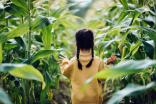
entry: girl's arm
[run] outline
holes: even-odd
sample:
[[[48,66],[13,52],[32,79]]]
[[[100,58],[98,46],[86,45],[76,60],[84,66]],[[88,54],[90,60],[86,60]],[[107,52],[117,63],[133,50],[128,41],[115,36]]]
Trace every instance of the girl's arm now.
[[[110,69],[108,68],[112,66],[112,63],[113,65],[116,60],[116,56],[114,55],[112,55],[112,56],[108,58],[107,62],[105,62],[102,60],[100,60],[100,63],[98,72],[103,71],[101,70]],[[100,79],[99,79],[97,80],[102,80]]]
[[[107,69],[109,67],[106,62],[105,63],[102,59],[100,62],[99,68],[99,72],[100,71]]]
[[[62,60],[60,64],[61,73],[66,76],[66,77],[70,79],[73,67],[72,69],[72,62],[66,58],[65,58],[63,59]]]
[[[117,59],[115,55],[112,55],[112,56],[108,58],[107,62],[105,62],[101,60],[100,64],[99,71],[106,69],[108,69],[111,65],[112,67],[112,63],[113,65],[116,60]]]

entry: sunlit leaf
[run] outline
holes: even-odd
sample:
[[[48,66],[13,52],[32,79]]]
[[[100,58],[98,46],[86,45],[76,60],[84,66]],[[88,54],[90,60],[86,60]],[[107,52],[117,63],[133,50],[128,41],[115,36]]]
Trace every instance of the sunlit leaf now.
[[[100,72],[96,74],[95,78],[105,79],[108,78],[112,79],[121,77],[122,76],[123,76],[136,73],[143,71],[143,69],[145,69],[152,65],[155,65],[156,64],[156,60],[142,60],[138,61],[132,60],[128,60],[130,61],[125,61],[121,62],[118,64],[107,69]]]
[[[18,27],[7,33],[7,38],[9,39],[20,36],[26,34],[29,30],[29,26],[25,24],[21,24],[23,25],[19,25]]]
[[[156,87],[156,83],[154,82],[152,82],[144,86],[133,84],[128,84],[127,87],[123,88],[125,89],[120,90],[113,94],[113,95],[106,104],[119,104],[121,100],[125,97],[137,95],[142,93],[148,90]]]
[[[122,60],[125,58],[126,54],[127,47],[124,46],[122,49],[121,61]]]
[[[116,38],[113,39],[108,41],[107,40],[104,44],[104,48],[106,48],[110,46],[112,44],[114,44],[112,43],[118,39]]]
[[[25,4],[27,4],[26,0],[11,0],[14,4],[22,8],[26,11],[28,11],[28,6]]]
[[[15,28],[10,30],[10,31],[5,34],[1,34],[0,37],[0,42],[5,42],[6,40],[21,36],[29,32],[29,26],[26,22],[25,24],[21,24]],[[47,18],[42,18],[40,19],[38,18],[33,21],[32,22],[32,29],[35,30],[42,29],[43,28],[47,29],[46,26],[48,26],[50,24]],[[48,30],[43,31],[46,32],[48,31],[47,35],[48,34],[49,35],[50,34]]]
[[[128,9],[128,4],[126,0],[119,0],[124,7],[124,8]]]
[[[89,22],[86,24],[86,27],[94,29],[101,27],[105,26],[103,25],[105,24],[101,21],[94,20]]]
[[[127,12],[124,10],[123,10],[120,15],[117,21],[119,23],[127,16]]]
[[[4,42],[8,40],[9,39],[10,39],[21,36],[25,34],[29,31],[29,26],[26,24],[22,24],[20,25],[6,33],[7,34],[1,34],[0,37],[0,42]]]
[[[58,50],[41,50],[39,51],[31,57],[31,63],[32,63],[39,59],[47,57],[54,53],[56,51],[60,51]]]
[[[12,75],[20,78],[32,80],[36,80],[42,82],[42,88],[44,89],[45,88],[45,84],[44,79],[41,73],[36,69],[32,66],[31,65],[21,64],[10,64],[4,63],[6,64],[1,64],[0,67],[0,72],[8,72]]]
[[[42,38],[43,44],[45,49],[50,49],[51,47],[52,41],[52,37],[51,28],[52,27],[48,26],[42,29]]]
[[[35,29],[40,29],[44,28],[50,24],[50,21],[45,17],[41,16],[37,18],[33,21],[32,25],[32,29],[37,30]]]
[[[140,13],[148,12],[151,11],[149,7],[147,6],[142,6],[144,7],[136,8],[135,10]]]
[[[4,47],[4,50],[9,50],[14,48],[18,46],[16,45],[18,44],[6,43]]]
[[[139,47],[140,47],[141,43],[139,40],[137,43],[131,45],[130,50],[130,51],[132,54],[133,55],[137,52]]]

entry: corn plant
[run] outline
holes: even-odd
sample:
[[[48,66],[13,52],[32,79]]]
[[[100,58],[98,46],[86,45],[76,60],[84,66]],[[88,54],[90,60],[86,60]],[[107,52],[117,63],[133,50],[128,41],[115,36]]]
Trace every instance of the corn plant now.
[[[78,4],[71,0],[1,0],[0,3],[0,102],[7,104],[43,104],[56,103],[61,104],[70,103],[70,92],[68,91],[70,87],[68,80],[61,75],[58,63],[58,58],[59,54],[66,56],[71,57],[75,54],[74,35],[76,30],[80,28],[89,28],[93,30],[95,34],[95,54],[105,61],[113,54],[118,57],[114,65],[103,71],[96,74],[93,78],[105,79],[104,90],[104,103],[113,104],[155,104],[155,83],[156,75],[155,71],[156,57],[156,0],[114,0],[113,5],[108,8],[103,8],[96,11],[95,16],[88,20],[85,17],[90,9],[97,1],[93,0],[84,7],[80,7]]]
[[[59,40],[62,38],[66,38],[62,35],[67,34],[73,34],[69,29],[71,25],[74,30],[77,26],[72,23],[76,23],[77,19],[81,19],[73,15],[68,9],[71,6],[62,4],[57,8],[52,8],[53,1],[48,1],[20,0],[9,0],[0,2],[1,7],[0,10],[0,22],[1,20],[0,27],[1,27],[0,32],[0,62],[2,63],[0,67],[1,72],[6,72],[0,74],[1,81],[2,87],[7,91],[10,98],[12,102],[16,104],[41,103],[43,104],[52,102],[53,94],[52,90],[59,90],[59,80],[60,74],[59,67],[57,62],[58,54],[63,50],[62,46],[69,46],[64,41],[63,45]],[[42,87],[38,82],[34,81],[27,81],[19,78],[38,80],[42,82]],[[45,80],[42,79],[44,75]],[[2,93],[5,97],[7,95]],[[9,73],[6,73],[7,69]],[[3,103],[7,103],[2,100]],[[41,76],[40,71],[42,74]]]
[[[108,93],[112,92],[116,92],[108,102],[108,104],[117,104],[121,103],[128,104],[138,103],[147,104],[152,104],[156,101],[152,98],[154,95],[155,91],[149,91],[149,89],[153,89],[155,87],[155,83],[151,81],[155,81],[155,66],[150,66],[155,64],[155,55],[156,53],[155,48],[156,20],[156,11],[155,7],[156,5],[154,0],[143,1],[137,0],[128,0],[130,1],[123,0],[119,0],[119,2],[107,9],[108,13],[105,14],[106,10],[101,10],[97,12],[100,16],[101,21],[105,21],[105,27],[99,31],[100,35],[97,38],[97,44],[98,54],[102,57],[109,57],[112,53],[116,55],[118,59],[116,63],[121,62],[113,67],[100,73],[95,77],[99,78],[106,79],[105,89]],[[133,85],[126,85],[130,83],[140,84],[145,86]],[[144,94],[139,95],[138,91]],[[146,60],[150,58],[152,60]],[[144,61],[138,61],[142,59]],[[125,61],[130,60],[132,61]],[[107,98],[107,93],[106,96]]]

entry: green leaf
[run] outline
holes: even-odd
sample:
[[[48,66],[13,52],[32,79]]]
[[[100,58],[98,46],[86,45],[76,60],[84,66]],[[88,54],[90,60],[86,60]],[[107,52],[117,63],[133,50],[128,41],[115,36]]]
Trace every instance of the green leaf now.
[[[156,64],[156,60],[142,60],[138,61],[132,60],[128,60],[130,61],[125,61],[121,62],[118,64],[107,69],[100,72],[95,75],[95,78],[105,79],[110,78],[108,79],[112,79],[127,75],[140,72],[152,65],[155,65]]]
[[[0,34],[0,43],[2,43],[6,41],[7,40],[7,36],[4,34]]]
[[[27,33],[29,31],[29,27],[28,24],[22,24],[20,25],[16,28],[7,33],[7,38],[9,39],[20,36]],[[50,24],[47,18],[37,18],[36,20],[32,22],[32,29],[35,30],[43,28],[45,28],[45,26],[48,26]]]
[[[86,24],[86,27],[94,29],[104,26],[104,23],[101,21],[95,20],[93,20],[89,22]]]
[[[146,54],[149,58],[153,59],[154,53],[154,47],[149,43],[147,42],[149,41],[142,41],[144,45],[144,49],[146,53]]]
[[[1,34],[0,37],[0,42],[2,42],[2,43],[8,40],[9,39],[10,39],[21,36],[25,34],[29,31],[29,26],[26,24],[22,24],[20,25],[6,33],[5,34]]]
[[[121,61],[122,59],[123,61],[126,55],[126,52],[127,48],[125,45],[122,49]]]
[[[155,23],[156,25],[156,17],[154,16],[148,15],[150,16],[145,17],[145,19],[142,19],[142,20],[152,27],[154,26]]]
[[[39,51],[31,57],[31,63],[34,63],[36,60],[47,57],[53,53],[55,51],[53,50],[41,50]]]
[[[138,50],[138,49],[142,43],[140,42],[142,41],[138,41],[137,43],[131,45],[130,50],[130,51],[132,54],[133,56]]]
[[[127,15],[127,13],[124,9],[120,14],[119,19],[118,17],[117,23],[120,23],[123,19],[124,21],[124,19]]]
[[[11,14],[15,16],[21,16],[19,17],[27,15],[27,11],[26,11],[22,8],[15,5],[15,4],[12,3],[10,4],[5,7],[5,11],[6,11]]]
[[[5,14],[4,7],[2,3],[0,3],[0,20],[4,20],[5,16]]]
[[[18,45],[19,45],[24,48],[26,47],[25,43],[24,42],[24,38],[20,37],[15,37],[15,39]]]
[[[148,36],[153,40],[156,41],[156,36],[155,33],[156,35],[156,30],[155,30],[151,28],[145,27],[143,27],[143,29]]]
[[[5,43],[4,48],[2,49],[7,50],[9,50],[17,47],[17,44],[9,43]]]
[[[22,24],[13,29],[5,34],[1,34],[0,37],[0,42],[5,42],[6,40],[21,36],[29,32],[29,27],[27,23],[26,24]],[[50,27],[47,28],[46,25],[47,27],[50,23],[48,19],[46,18],[42,18],[40,21],[38,18],[32,22],[32,29],[35,30],[41,29],[44,28],[48,29],[43,32],[47,32],[46,35],[48,35],[48,38],[50,33],[49,32]]]
[[[3,57],[3,52],[2,47],[2,43],[0,43],[0,63],[2,63]]]
[[[115,38],[114,39],[107,41],[104,43],[104,48],[106,48],[113,44],[113,43],[119,39]]]
[[[127,87],[123,89],[118,91],[112,95],[114,96],[110,97],[112,98],[108,100],[110,101],[107,102],[107,104],[119,104],[120,102],[124,97],[137,95],[142,93],[152,88],[155,88],[156,87],[156,83],[154,82],[152,82],[146,85],[147,86],[142,86],[134,84],[129,84],[126,86]]]
[[[28,6],[26,0],[11,0],[15,5],[22,8],[26,11],[28,11]]]
[[[29,26],[26,24],[22,24],[20,25],[16,28],[7,33],[6,37],[7,35],[7,39],[12,39],[10,38],[18,37],[25,34],[29,31]]]
[[[67,6],[65,6],[60,8],[54,9],[51,11],[51,15],[54,17],[59,18],[64,11],[69,7]]]
[[[128,4],[126,0],[119,0],[122,5],[123,5],[125,9],[128,9]]]
[[[32,80],[36,80],[42,82],[42,89],[46,88],[45,87],[45,84],[44,79],[41,73],[36,69],[32,66],[31,65],[23,64],[10,64],[4,63],[6,64],[1,64],[0,67],[0,72],[8,72],[12,75],[20,78]]]
[[[32,29],[37,30],[35,29],[40,29],[44,28],[49,25],[50,25],[50,21],[45,17],[41,16],[37,18],[33,21],[32,25]]]
[[[51,26],[48,26],[42,29],[42,38],[43,44],[45,49],[50,49],[51,48],[52,38],[51,30]]]
[[[136,11],[142,14],[142,13],[147,12],[152,12],[149,7],[147,6],[143,6],[139,8],[135,8],[135,12]],[[150,13],[152,14],[154,13]]]
[[[0,89],[0,102],[6,104],[12,104],[12,103],[9,98],[6,92],[1,88]]]

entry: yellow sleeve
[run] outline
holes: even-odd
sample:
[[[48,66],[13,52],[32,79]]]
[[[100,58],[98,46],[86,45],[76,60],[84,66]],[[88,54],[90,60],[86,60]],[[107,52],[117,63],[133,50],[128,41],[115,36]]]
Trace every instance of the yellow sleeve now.
[[[100,60],[99,70],[97,71],[101,71],[107,69],[108,69],[109,66],[102,60]]]
[[[100,60],[100,62],[98,72],[103,71],[101,70],[105,70],[109,68],[109,64],[108,66],[103,60]],[[104,85],[104,79],[102,79],[98,78],[98,81],[102,87],[103,89]]]
[[[71,61],[67,59],[63,59],[61,64],[60,65],[61,73],[66,76],[66,77],[70,79],[73,67],[71,66],[73,66]]]

